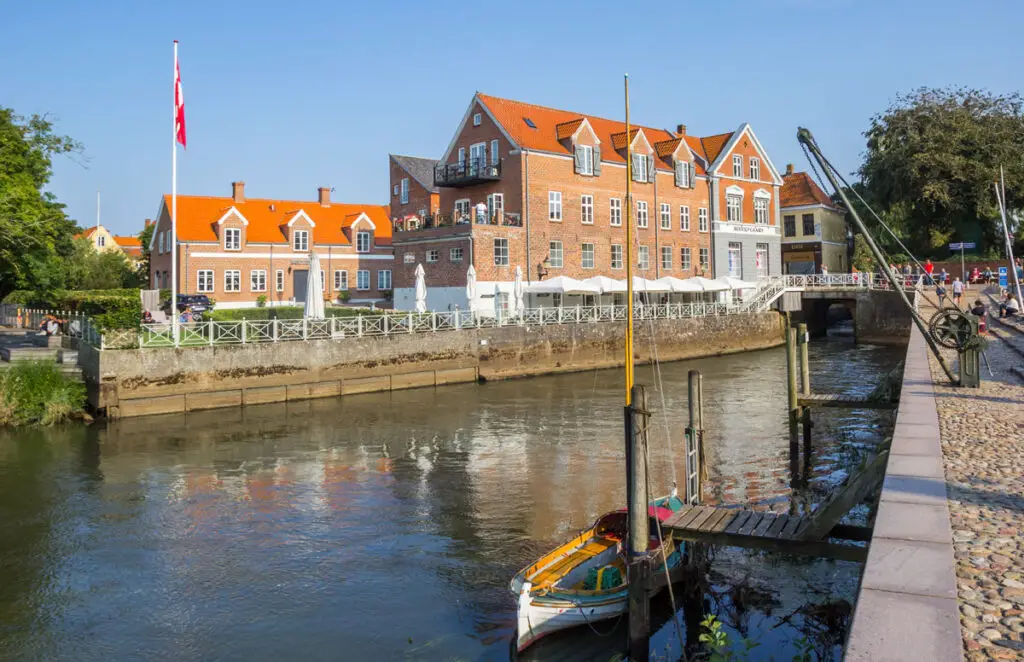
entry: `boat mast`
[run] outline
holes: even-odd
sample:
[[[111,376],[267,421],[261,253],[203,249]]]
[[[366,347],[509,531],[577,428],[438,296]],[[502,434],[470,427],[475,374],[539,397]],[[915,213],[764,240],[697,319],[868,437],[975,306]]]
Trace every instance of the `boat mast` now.
[[[629,100],[629,77],[626,73],[624,77],[625,93],[625,118],[627,147],[626,152],[626,191],[625,202],[626,210],[625,219],[626,223],[625,252],[627,292],[627,325],[625,343],[625,401],[627,408],[632,403],[631,392],[634,383],[633,340],[633,308],[632,253],[632,232],[633,226],[631,218],[633,206],[631,192],[632,166],[632,157],[630,129]]]

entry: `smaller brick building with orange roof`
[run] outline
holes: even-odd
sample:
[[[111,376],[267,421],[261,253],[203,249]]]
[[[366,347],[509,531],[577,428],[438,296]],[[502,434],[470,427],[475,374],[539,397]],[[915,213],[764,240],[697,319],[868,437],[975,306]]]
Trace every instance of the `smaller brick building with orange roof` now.
[[[781,193],[781,211],[783,219],[782,257],[784,274],[804,274],[821,273],[825,270],[830,273],[846,273],[850,267],[851,248],[844,211],[827,195],[807,172],[794,172],[793,165],[789,164],[783,177],[784,183]]]
[[[341,302],[347,296],[352,303],[381,303],[391,298],[393,253],[391,243],[392,231],[388,206],[331,202],[329,188],[320,187],[315,201],[246,198],[244,182],[233,182],[231,197],[178,195],[177,200],[177,249],[178,291],[182,294],[205,294],[215,299],[219,308],[256,307],[258,297],[265,296],[268,305],[300,305],[305,302],[310,252],[317,252],[323,277],[323,296],[326,301]],[[150,285],[169,289],[171,276],[171,196],[163,195],[152,239]]]

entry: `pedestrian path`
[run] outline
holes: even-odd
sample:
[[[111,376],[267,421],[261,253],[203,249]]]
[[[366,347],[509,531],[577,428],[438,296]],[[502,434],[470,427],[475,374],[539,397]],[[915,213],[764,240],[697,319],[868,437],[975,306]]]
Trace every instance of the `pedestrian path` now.
[[[992,376],[982,362],[982,384],[980,389],[963,389],[949,386],[933,356],[931,365],[940,426],[948,500],[953,536],[962,635],[966,660],[1024,659],[1024,380],[1013,370],[1024,365],[1024,359],[1017,349],[1024,350],[1024,335],[1012,333],[990,318],[986,355]],[[956,353],[950,349],[945,358],[954,366]],[[926,318],[932,311],[922,310]]]

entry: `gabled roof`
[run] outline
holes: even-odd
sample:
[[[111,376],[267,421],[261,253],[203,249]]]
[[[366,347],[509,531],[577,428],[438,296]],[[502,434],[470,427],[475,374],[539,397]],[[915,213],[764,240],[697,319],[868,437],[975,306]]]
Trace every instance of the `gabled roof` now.
[[[659,157],[668,157],[675,153],[676,150],[683,141],[682,137],[655,143],[653,147]]]
[[[713,163],[718,157],[735,132],[729,132],[727,133],[719,134],[706,137],[700,139],[704,152],[709,163]]]
[[[837,206],[831,199],[806,172],[795,172],[783,176],[783,185],[780,192],[780,208],[803,206],[820,205],[838,210]]]
[[[87,238],[91,238],[94,233],[95,233],[99,226],[93,226],[83,230],[82,232],[78,233],[73,236],[74,239]]]
[[[502,128],[515,147],[558,154],[571,155],[571,147],[563,144],[559,135],[565,135],[565,129],[560,130],[560,126],[584,120],[588,122],[601,144],[612,147],[601,149],[602,162],[625,163],[622,151],[625,147],[625,122],[607,119],[581,113],[561,110],[478,93],[475,98]],[[633,135],[642,130],[648,141],[652,144],[679,138],[671,131],[633,124],[630,128]],[[672,165],[660,155],[655,154],[655,165],[662,170],[672,170]],[[704,165],[698,161],[697,174],[704,175]],[[613,140],[614,134],[621,134],[618,140]],[[693,147],[688,138],[687,145]],[[527,119],[533,126],[527,124]]]
[[[738,129],[730,134],[722,134],[703,139],[705,143],[705,147],[711,160],[708,169],[716,174],[724,164],[725,157],[733,150],[735,146],[744,135],[748,136],[765,164],[774,184],[782,186],[782,178],[758,139],[749,123],[743,123]],[[720,140],[724,140],[721,145],[718,144]],[[716,156],[711,157],[712,150]]]
[[[439,193],[439,188],[434,185],[434,170],[437,160],[433,159],[391,154],[390,158],[404,170],[424,188],[433,193]]]
[[[116,243],[123,248],[130,247],[141,247],[141,242],[139,238],[135,236],[126,236],[114,235],[113,238]]]
[[[335,203],[325,207],[316,201],[303,201],[249,198],[242,202],[234,202],[231,197],[191,196],[178,195],[177,200],[177,228],[179,241],[218,242],[215,225],[232,207],[247,220],[246,233],[247,241],[255,243],[288,243],[287,225],[300,211],[316,224],[310,230],[313,244],[347,245],[351,243],[344,232],[360,214],[365,213],[376,227],[374,234],[377,244],[391,244],[391,226],[388,206]],[[170,195],[164,195],[161,206],[170,209]]]
[[[579,118],[571,121],[561,123],[556,126],[556,134],[558,139],[561,140],[571,138],[583,123],[586,118]]]

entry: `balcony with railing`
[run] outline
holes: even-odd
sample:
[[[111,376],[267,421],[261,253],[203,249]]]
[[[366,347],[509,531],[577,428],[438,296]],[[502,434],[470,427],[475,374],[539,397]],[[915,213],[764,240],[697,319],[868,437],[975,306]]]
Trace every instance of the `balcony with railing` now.
[[[485,215],[479,215],[473,212],[467,213],[460,212],[455,214],[438,214],[407,218],[393,221],[393,233],[410,233],[436,230],[444,228],[454,229],[455,234],[468,233],[474,225],[483,225],[513,227],[522,227],[523,223],[521,215],[517,213],[496,213],[489,216]]]
[[[500,180],[501,174],[501,163],[488,163],[486,157],[478,157],[451,164],[439,164],[434,167],[434,182],[436,186],[459,188]]]

